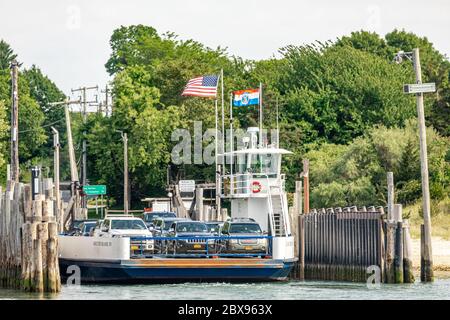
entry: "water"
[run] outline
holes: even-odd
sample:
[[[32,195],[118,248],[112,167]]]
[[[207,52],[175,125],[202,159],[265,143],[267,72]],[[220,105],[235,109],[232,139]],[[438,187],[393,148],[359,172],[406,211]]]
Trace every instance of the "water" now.
[[[247,284],[214,283],[208,284],[191,283],[179,284],[151,285],[82,285],[78,287],[69,287],[64,285],[60,294],[54,295],[30,294],[17,291],[0,289],[0,299],[55,299],[72,300],[121,299],[162,299],[167,300],[190,299],[248,300],[259,299],[265,300],[294,299],[320,299],[354,300],[427,299],[450,300],[450,274],[441,275],[432,283],[423,284],[417,281],[413,284],[394,285],[382,284],[379,289],[368,289],[366,284],[356,283],[318,281],[295,281],[271,283]]]

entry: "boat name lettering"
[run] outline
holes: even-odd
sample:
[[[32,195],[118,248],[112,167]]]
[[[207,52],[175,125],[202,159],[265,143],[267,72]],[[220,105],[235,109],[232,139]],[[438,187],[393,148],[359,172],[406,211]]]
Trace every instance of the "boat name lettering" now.
[[[102,247],[108,247],[112,246],[112,242],[108,241],[107,242],[103,241],[97,241],[93,242],[94,247],[95,246]]]

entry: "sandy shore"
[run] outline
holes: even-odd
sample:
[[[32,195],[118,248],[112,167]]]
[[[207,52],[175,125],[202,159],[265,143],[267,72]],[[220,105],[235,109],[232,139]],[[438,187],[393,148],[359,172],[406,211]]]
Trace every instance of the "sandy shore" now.
[[[437,237],[432,237],[433,255],[433,269],[437,271],[450,271],[450,241]],[[420,239],[412,239],[413,251],[413,264],[415,269],[420,269]]]

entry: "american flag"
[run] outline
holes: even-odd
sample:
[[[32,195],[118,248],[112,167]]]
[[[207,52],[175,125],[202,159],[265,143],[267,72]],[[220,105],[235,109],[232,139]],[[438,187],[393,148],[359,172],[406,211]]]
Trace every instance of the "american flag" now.
[[[188,96],[209,97],[216,97],[217,93],[218,75],[209,75],[207,76],[197,77],[190,80],[185,87],[182,96]]]

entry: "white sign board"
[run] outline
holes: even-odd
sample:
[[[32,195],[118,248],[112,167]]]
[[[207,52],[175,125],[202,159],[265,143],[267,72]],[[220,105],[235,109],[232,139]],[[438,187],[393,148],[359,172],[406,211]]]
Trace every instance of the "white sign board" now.
[[[404,85],[404,93],[415,94],[420,93],[435,92],[436,90],[436,88],[435,83],[424,83],[420,84],[408,84]]]
[[[179,182],[179,186],[180,192],[194,192],[195,190],[195,180],[180,180]]]

